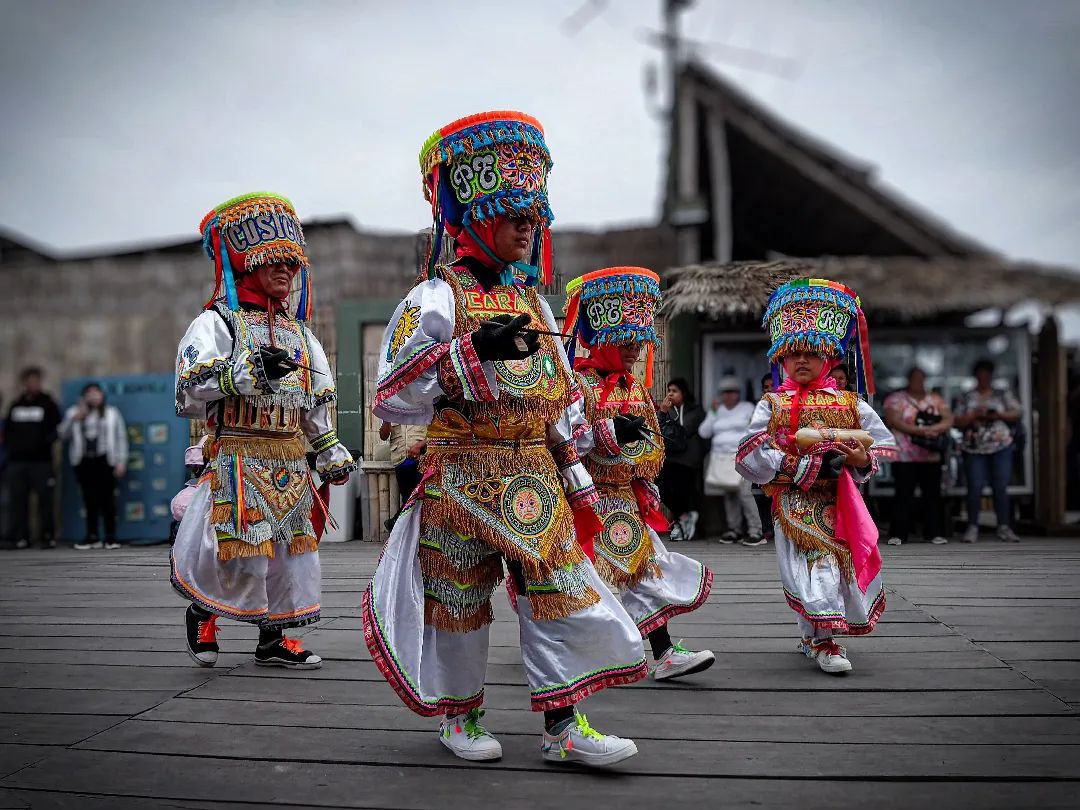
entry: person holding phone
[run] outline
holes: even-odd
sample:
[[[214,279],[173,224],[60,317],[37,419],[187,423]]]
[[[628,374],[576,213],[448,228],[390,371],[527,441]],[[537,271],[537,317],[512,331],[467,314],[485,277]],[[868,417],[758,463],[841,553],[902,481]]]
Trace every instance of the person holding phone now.
[[[116,518],[115,489],[117,480],[125,476],[128,451],[126,425],[117,407],[107,404],[103,388],[97,383],[89,383],[83,388],[79,401],[67,409],[59,430],[60,438],[69,441],[69,459],[80,487],[86,514],[86,535],[84,541],[75,545],[78,550],[121,548],[116,538]],[[104,541],[99,533],[99,523],[104,527]]]
[[[992,491],[998,538],[1005,542],[1020,542],[1011,525],[1011,503],[1007,490],[1013,467],[1014,437],[1022,416],[1019,400],[1009,389],[993,386],[994,362],[981,358],[973,368],[976,386],[961,397],[955,412],[955,424],[963,433],[962,448],[967,486],[967,515],[968,525],[962,540],[968,544],[979,540],[979,516],[982,493],[988,482]]]

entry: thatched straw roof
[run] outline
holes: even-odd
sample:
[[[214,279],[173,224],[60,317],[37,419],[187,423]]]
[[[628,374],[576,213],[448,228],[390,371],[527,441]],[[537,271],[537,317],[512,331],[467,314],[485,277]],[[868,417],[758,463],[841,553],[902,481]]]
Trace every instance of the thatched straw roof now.
[[[772,291],[783,282],[802,277],[828,278],[848,285],[859,293],[864,309],[909,318],[927,317],[949,313],[969,313],[992,308],[1007,309],[1026,300],[1056,305],[1080,301],[1080,271],[1025,262],[1010,262],[992,257],[922,259],[918,258],[825,257],[816,259],[785,259],[769,262],[756,261],[694,265],[671,270],[667,273],[664,311],[666,315],[691,314],[718,319],[761,315]]]

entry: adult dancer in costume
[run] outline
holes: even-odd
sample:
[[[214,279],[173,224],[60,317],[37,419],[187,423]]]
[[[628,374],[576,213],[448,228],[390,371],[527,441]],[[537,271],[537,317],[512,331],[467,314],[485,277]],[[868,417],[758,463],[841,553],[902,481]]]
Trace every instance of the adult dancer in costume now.
[[[833,636],[870,634],[886,605],[880,574],[881,559],[877,549],[878,532],[857,488],[876,472],[879,460],[895,454],[895,440],[874,411],[854,392],[840,390],[828,372],[845,355],[850,343],[860,392],[874,393],[867,328],[857,295],[842,284],[820,279],[801,279],[780,286],[771,297],[763,319],[773,341],[769,352],[776,392],[766,394],[759,403],[737,455],[738,471],[773,498],[776,546],[781,577],[788,604],[795,611],[802,636],[798,649],[831,674],[852,670],[845,649],[836,643]],[[787,377],[780,385],[779,366]]]
[[[614,588],[622,590],[622,604],[650,643],[656,663],[652,676],[660,681],[705,670],[716,661],[711,651],[693,652],[672,641],[666,625],[673,616],[698,609],[707,599],[712,583],[712,572],[702,564],[683,555],[666,551],[656,532],[669,528],[660,510],[659,494],[654,482],[665,460],[654,403],[650,394],[653,351],[656,339],[652,316],[660,301],[659,278],[653,271],[636,267],[612,267],[587,274],[567,284],[566,328],[570,334],[568,351],[583,398],[584,419],[573,433],[577,438],[576,449],[601,496],[596,508],[603,527],[593,540],[593,560],[598,573]],[[644,385],[631,374],[644,346],[648,348]],[[589,353],[587,357],[576,357],[578,340]]]
[[[216,620],[218,616],[256,624],[260,631],[254,659],[259,665],[309,669],[321,666],[321,659],[282,631],[319,620],[321,583],[317,541],[327,517],[326,494],[315,491],[306,455],[305,437],[316,454],[315,466],[322,481],[341,485],[357,466],[332,427],[328,406],[336,397],[333,377],[322,347],[306,326],[312,302],[303,234],[291,202],[268,192],[235,197],[207,214],[200,227],[206,251],[215,263],[218,281],[204,312],[193,321],[180,343],[177,361],[176,414],[207,421],[209,438],[203,448],[210,468],[203,474],[177,532],[172,552],[172,585],[191,603],[186,614],[188,652],[199,666],[211,666],[217,661]],[[295,316],[286,309],[293,278],[300,273],[300,298]]]
[[[533,710],[545,712],[542,754],[549,761],[609,765],[636,754],[634,742],[597,733],[573,707],[579,700],[607,686],[635,681],[647,675],[640,635],[626,611],[601,580],[575,540],[575,521],[590,536],[596,525],[596,490],[575,452],[565,413],[580,397],[560,344],[548,333],[557,331],[551,311],[534,286],[538,276],[549,278],[550,264],[546,178],[551,162],[539,122],[519,112],[493,112],[463,118],[437,131],[424,145],[420,159],[426,193],[432,204],[435,223],[427,276],[396,309],[383,341],[375,416],[394,423],[429,424],[422,481],[396,523],[364,601],[364,633],[373,660],[407,706],[424,716],[443,715],[439,739],[456,755],[470,760],[499,759],[502,747],[480,724],[492,611],[490,598],[507,565]],[[457,260],[448,266],[437,266],[444,231],[455,237]],[[521,262],[530,252],[540,268]]]

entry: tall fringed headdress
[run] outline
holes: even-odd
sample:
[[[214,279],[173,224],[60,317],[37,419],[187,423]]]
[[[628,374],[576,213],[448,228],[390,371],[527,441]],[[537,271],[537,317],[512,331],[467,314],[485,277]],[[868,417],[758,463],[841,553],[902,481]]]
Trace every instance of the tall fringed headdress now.
[[[569,335],[566,352],[572,364],[580,342],[587,349],[607,345],[615,346],[644,342],[648,343],[644,385],[650,389],[652,385],[654,348],[658,341],[654,327],[654,314],[661,303],[659,276],[648,268],[621,266],[593,271],[567,283],[564,332]]]
[[[299,266],[301,278],[296,318],[302,321],[309,320],[313,304],[308,260],[304,251],[305,242],[301,225],[291,201],[282,196],[268,192],[255,192],[233,198],[214,208],[203,219],[199,228],[207,255],[215,262],[216,276],[215,289],[204,307],[209,309],[218,298],[223,297],[228,307],[234,311],[239,308],[235,276],[252,270],[260,265],[278,262]]]
[[[779,386],[779,367],[782,357],[792,352],[806,352],[837,360],[843,359],[851,348],[859,393],[873,395],[874,387],[867,323],[861,307],[860,299],[852,289],[831,280],[810,278],[796,280],[783,284],[773,292],[766,308],[762,325],[767,328],[772,342],[768,353],[775,385]]]
[[[419,153],[425,198],[431,202],[434,226],[426,264],[429,278],[433,275],[445,233],[455,236],[463,230],[472,233],[472,224],[501,215],[530,217],[537,225],[530,264],[514,263],[517,269],[524,272],[531,286],[538,281],[550,285],[552,277],[552,257],[550,229],[553,218],[547,195],[547,177],[552,165],[542,126],[536,119],[519,112],[495,111],[467,116],[439,129],[428,138]]]

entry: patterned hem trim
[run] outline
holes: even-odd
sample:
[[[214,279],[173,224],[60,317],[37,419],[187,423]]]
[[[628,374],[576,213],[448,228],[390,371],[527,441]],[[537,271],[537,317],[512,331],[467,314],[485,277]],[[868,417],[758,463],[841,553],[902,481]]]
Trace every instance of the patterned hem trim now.
[[[823,460],[821,455],[803,456],[798,463],[798,470],[796,474],[793,478],[793,483],[804,491],[808,491],[817,480],[820,473]]]
[[[448,713],[462,713],[482,705],[484,694],[483,689],[473,696],[464,698],[442,697],[434,702],[424,700],[403,670],[398,665],[389,646],[386,642],[378,616],[374,609],[372,589],[370,585],[364,596],[362,612],[364,640],[374,663],[398,696],[409,709],[422,716],[430,717]]]
[[[189,370],[182,376],[178,378],[176,388],[178,392],[183,391],[192,386],[197,385],[217,376],[225,369],[231,367],[229,360],[225,358],[209,361]]]
[[[621,449],[614,434],[614,430],[612,426],[611,420],[606,419],[596,422],[592,427],[595,441],[596,451],[605,456],[617,456],[621,454]]]
[[[268,616],[268,611],[239,611],[212,600],[200,593],[182,579],[176,571],[175,562],[170,553],[170,581],[175,590],[185,599],[195,603],[208,612],[227,618],[246,623],[261,624]]]
[[[316,407],[336,401],[338,397],[334,389],[330,389],[320,393],[315,394],[312,407]]]
[[[476,402],[492,402],[498,399],[498,394],[489,385],[480,359],[476,351],[470,334],[452,340],[449,350],[453,371],[460,381],[465,399]]]
[[[312,608],[307,609],[290,614],[286,617],[281,618],[277,618],[272,614],[265,620],[259,623],[259,627],[287,629],[305,626],[318,622],[321,617],[321,605],[317,605]]]
[[[317,453],[321,453],[338,443],[338,437],[336,431],[332,429],[310,440],[311,448]]]
[[[533,691],[531,701],[531,709],[536,712],[546,711],[570,706],[608,687],[633,683],[647,677],[649,669],[646,662],[644,658],[634,664],[610,668],[587,674],[566,686],[554,687],[549,691],[543,692]]]
[[[711,592],[714,576],[712,571],[702,564],[702,575],[699,587],[698,593],[691,602],[684,604],[669,604],[655,612],[638,623],[638,628],[643,638],[667,623],[675,616],[694,611],[703,605]]]
[[[581,508],[591,506],[600,500],[600,496],[594,484],[589,484],[565,496],[572,509]]]
[[[739,463],[769,440],[770,436],[767,431],[762,431],[751,435],[743,439],[738,448],[736,454],[736,461]]]
[[[878,474],[880,461],[889,461],[894,460],[899,456],[899,451],[897,445],[872,445],[867,452],[871,461],[870,470],[866,477],[866,481]]]
[[[408,361],[395,369],[378,383],[378,388],[373,406],[379,406],[386,400],[391,398],[408,386],[443,357],[449,349],[449,344],[433,342],[427,347],[422,349]]]
[[[805,608],[800,600],[785,589],[785,594],[789,607],[818,629],[831,630],[837,635],[859,636],[871,633],[886,608],[885,588],[881,588],[871,605],[866,623],[850,623],[845,616],[835,613],[811,615]]]
[[[555,461],[557,469],[561,471],[580,461],[575,441],[571,439],[551,446],[550,451]]]

